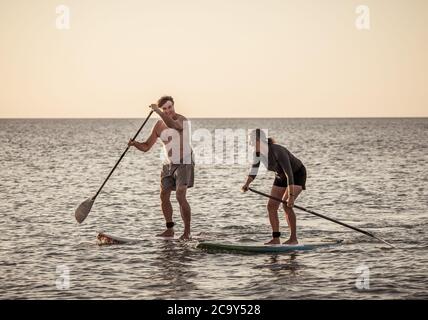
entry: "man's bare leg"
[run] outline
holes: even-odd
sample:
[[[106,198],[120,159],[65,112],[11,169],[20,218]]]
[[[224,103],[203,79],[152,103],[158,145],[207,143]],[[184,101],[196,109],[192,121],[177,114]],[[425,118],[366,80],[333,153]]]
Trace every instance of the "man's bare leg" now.
[[[184,225],[184,230],[183,234],[180,238],[180,240],[189,240],[191,237],[191,209],[189,204],[186,198],[187,186],[183,185],[185,186],[178,186],[176,192],[176,197],[180,207],[180,211],[181,215]]]
[[[173,212],[173,209],[170,200],[171,190],[161,190],[160,196],[161,200],[161,206],[162,210],[166,223],[170,223],[173,222],[172,216]],[[162,237],[173,237],[174,235],[174,228],[172,227],[168,228],[163,232],[162,233],[157,235],[157,236]]]

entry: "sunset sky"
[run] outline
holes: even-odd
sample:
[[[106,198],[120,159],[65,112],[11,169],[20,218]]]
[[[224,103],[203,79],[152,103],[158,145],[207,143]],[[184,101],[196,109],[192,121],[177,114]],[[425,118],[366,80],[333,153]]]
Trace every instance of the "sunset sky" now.
[[[0,118],[141,118],[148,114],[147,106],[166,93],[175,97],[176,111],[190,117],[428,117],[428,1],[424,0],[192,0],[75,0],[60,1],[40,0],[0,0]],[[356,26],[358,5],[366,5],[370,10],[370,30],[359,30]],[[56,7],[65,4],[70,10],[70,29],[58,29]]]

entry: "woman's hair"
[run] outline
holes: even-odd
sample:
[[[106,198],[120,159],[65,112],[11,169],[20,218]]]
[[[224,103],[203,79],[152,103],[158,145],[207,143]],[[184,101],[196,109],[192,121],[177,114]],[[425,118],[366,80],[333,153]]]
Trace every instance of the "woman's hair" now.
[[[260,140],[269,142],[268,143],[268,144],[272,144],[276,143],[274,139],[270,137],[267,138],[264,130],[257,128],[259,129],[256,129],[251,132],[251,136],[255,136],[256,140],[256,141],[260,141]]]

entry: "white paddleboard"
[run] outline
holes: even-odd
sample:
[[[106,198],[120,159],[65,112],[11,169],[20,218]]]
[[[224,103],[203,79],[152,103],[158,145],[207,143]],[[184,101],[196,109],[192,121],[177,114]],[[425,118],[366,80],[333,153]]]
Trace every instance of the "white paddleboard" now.
[[[99,232],[97,236],[97,244],[100,245],[104,245],[125,244],[130,244],[139,242],[144,241],[144,239],[126,238],[120,237],[102,232]],[[155,236],[154,238],[162,240],[169,241],[179,240],[179,237],[163,237]]]

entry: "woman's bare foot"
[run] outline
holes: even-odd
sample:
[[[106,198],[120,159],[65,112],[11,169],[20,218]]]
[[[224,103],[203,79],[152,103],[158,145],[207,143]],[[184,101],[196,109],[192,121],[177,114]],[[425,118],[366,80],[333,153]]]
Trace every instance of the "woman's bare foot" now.
[[[265,245],[278,244],[280,244],[280,238],[271,238],[273,239],[265,243]]]
[[[283,244],[286,245],[297,245],[298,243],[297,239],[291,239],[290,237],[290,239],[284,242]]]
[[[166,230],[162,233],[157,235],[159,237],[174,237],[174,230],[171,228]]]

